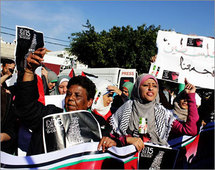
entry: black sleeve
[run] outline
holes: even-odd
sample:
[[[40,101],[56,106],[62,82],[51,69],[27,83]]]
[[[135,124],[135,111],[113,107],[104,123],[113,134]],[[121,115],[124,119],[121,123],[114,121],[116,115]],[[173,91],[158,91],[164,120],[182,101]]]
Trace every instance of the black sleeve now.
[[[6,111],[5,111],[5,115],[2,117],[1,122],[1,131],[2,133],[6,133],[12,138],[10,139],[15,139],[17,135],[17,129],[16,124],[17,126],[16,120],[17,122],[17,116],[15,114],[14,107],[12,103],[8,103],[6,104],[10,106],[8,106]],[[12,102],[12,100],[8,101],[11,102]],[[4,114],[4,113],[1,112],[1,114]],[[3,100],[5,99],[0,99]],[[7,95],[6,97],[8,97]]]
[[[101,128],[102,136],[105,136],[110,137],[110,134],[111,130],[112,130],[110,125],[103,117],[93,113],[92,111],[92,113],[95,117],[99,123]]]
[[[121,97],[124,103],[129,100],[127,96],[123,93],[122,92]]]
[[[25,125],[32,130],[36,130],[37,128],[42,126],[42,118],[47,115],[54,113],[62,112],[63,110],[53,105],[44,106],[42,103],[38,102],[39,95],[38,92],[37,84],[37,80],[36,75],[33,81],[23,82],[18,82],[16,91],[15,104],[16,114]]]

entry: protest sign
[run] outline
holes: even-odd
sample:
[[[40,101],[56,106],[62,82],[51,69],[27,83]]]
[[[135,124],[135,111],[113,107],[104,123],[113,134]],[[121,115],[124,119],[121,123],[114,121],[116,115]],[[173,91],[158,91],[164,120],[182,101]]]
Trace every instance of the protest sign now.
[[[16,66],[18,71],[23,70],[26,66],[26,65],[25,61],[30,52],[34,52],[37,49],[44,46],[43,33],[36,31],[28,27],[20,26],[16,26],[16,44],[14,53],[16,62]],[[17,73],[14,73],[11,78],[6,81],[7,86],[11,86],[15,84],[17,81]],[[39,75],[41,76],[41,72]]]
[[[144,143],[144,149],[140,152],[139,157],[139,169],[173,169],[175,165],[176,160],[178,155],[178,150],[176,149],[171,149],[173,148],[157,145],[155,145],[151,143]]]
[[[65,101],[66,94],[62,94],[64,95],[45,95],[45,105],[53,104],[58,107],[64,109]]]
[[[28,27],[22,26],[16,26],[16,41],[15,54],[16,60],[17,70],[22,70],[26,67],[26,63],[25,61],[30,52],[33,52],[39,48],[43,47],[44,45],[43,33],[41,32],[36,31]]]
[[[62,149],[73,146],[74,145],[87,142],[99,142],[102,137],[102,136],[99,123],[97,121],[93,115],[89,112],[84,110],[77,110],[79,111],[68,112],[49,115],[44,117],[43,120],[43,139],[45,152],[48,152]]]
[[[215,75],[214,64],[214,58],[215,54],[214,47],[214,39],[208,37],[189,35],[179,34],[175,32],[165,31],[159,31],[158,33],[157,40],[158,54],[155,62],[151,64],[150,68],[149,73],[160,79],[178,83],[184,84],[184,80],[186,77],[188,81],[196,86],[210,89],[214,89],[214,79]]]

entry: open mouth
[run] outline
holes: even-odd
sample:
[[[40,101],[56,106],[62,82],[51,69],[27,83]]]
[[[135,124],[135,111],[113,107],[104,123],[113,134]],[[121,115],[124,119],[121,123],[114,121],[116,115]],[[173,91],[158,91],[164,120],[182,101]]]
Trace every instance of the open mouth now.
[[[153,92],[148,92],[147,95],[151,97],[155,95],[154,94]]]

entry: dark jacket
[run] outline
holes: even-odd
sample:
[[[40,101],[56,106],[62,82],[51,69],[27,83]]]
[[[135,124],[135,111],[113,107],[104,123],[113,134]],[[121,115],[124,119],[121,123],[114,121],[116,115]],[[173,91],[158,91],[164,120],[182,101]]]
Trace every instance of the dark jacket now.
[[[34,81],[24,82],[18,82],[17,84],[17,88],[16,103],[15,101],[17,113],[18,116],[21,120],[28,128],[32,130],[32,135],[30,145],[28,150],[27,155],[34,155],[44,153],[43,139],[42,132],[42,119],[44,116],[56,113],[60,113],[63,112],[63,109],[59,108],[54,105],[49,105],[45,106],[41,103],[37,101],[39,96],[38,93],[37,83],[37,79],[35,75]],[[102,118],[94,115],[98,121],[101,127],[104,123],[107,126],[109,126],[106,122],[102,120]],[[105,135],[104,131],[102,135]],[[106,133],[108,135],[109,133],[110,132]]]
[[[1,151],[3,151],[10,154],[17,154],[17,150],[18,142],[17,143],[18,129],[17,117],[15,114],[13,103],[13,95],[5,92],[5,90],[2,86],[1,91],[1,133],[6,133],[12,138],[8,141],[5,141],[1,142]]]
[[[123,92],[120,97],[120,95],[116,95],[113,100],[113,102],[111,106],[111,112],[114,114],[118,108],[124,104],[125,102],[129,100],[129,99]]]

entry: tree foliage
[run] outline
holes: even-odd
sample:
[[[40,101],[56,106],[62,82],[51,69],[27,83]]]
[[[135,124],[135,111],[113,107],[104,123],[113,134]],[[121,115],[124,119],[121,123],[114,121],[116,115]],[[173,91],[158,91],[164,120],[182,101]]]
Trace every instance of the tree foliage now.
[[[108,32],[104,30],[99,33],[95,31],[95,28],[90,23],[88,19],[86,25],[82,25],[87,29],[81,32],[74,33],[73,32],[69,38],[71,39],[70,48],[66,50],[68,50],[71,55],[76,55],[79,61],[87,65],[92,68],[111,67],[132,68],[136,68],[139,73],[148,72],[150,65],[150,58],[157,53],[156,43],[156,39],[158,30],[160,30],[160,26],[156,27],[153,24],[148,27],[144,24],[134,29],[129,25],[125,27],[124,26],[120,27],[113,26]]]

